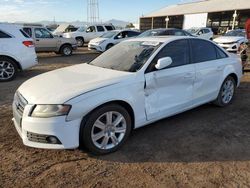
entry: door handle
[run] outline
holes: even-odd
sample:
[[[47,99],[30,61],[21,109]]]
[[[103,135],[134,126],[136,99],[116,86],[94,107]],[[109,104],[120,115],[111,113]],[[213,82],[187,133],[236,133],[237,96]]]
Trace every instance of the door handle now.
[[[36,41],[41,41],[38,39],[36,39]]]

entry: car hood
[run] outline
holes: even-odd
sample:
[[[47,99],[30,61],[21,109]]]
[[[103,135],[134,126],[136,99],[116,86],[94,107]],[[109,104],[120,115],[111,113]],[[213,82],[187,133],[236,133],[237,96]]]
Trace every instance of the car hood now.
[[[223,36],[219,37],[213,40],[217,43],[227,43],[238,42],[239,40],[243,40],[244,38],[245,37],[230,36]]]
[[[109,38],[105,38],[99,37],[94,39],[93,39],[89,42],[92,43],[99,43],[99,42],[107,40]]]
[[[130,77],[132,73],[119,71],[97,67],[90,65],[86,64],[82,64],[60,69],[39,75],[27,81],[20,86],[18,90],[23,97],[27,100],[29,104],[62,104],[71,99],[88,92],[101,88],[116,84],[126,80],[126,78]]]

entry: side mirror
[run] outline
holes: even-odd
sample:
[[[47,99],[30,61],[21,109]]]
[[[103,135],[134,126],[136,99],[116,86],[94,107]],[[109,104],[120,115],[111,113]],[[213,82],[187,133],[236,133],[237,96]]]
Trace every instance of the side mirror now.
[[[122,39],[122,36],[120,35],[116,38],[121,39]]]
[[[172,60],[171,57],[163,57],[165,58],[161,58],[157,61],[157,65],[156,63],[155,67],[158,71],[159,70],[163,69],[167,67],[172,64]]]

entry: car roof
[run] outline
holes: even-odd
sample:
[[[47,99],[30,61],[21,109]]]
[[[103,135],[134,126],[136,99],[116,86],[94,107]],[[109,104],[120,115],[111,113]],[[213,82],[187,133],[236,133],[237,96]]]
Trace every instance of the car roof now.
[[[127,40],[128,41],[138,41],[153,42],[159,42],[163,43],[168,42],[179,39],[188,39],[192,38],[196,39],[196,37],[188,36],[153,36],[149,37],[145,37],[135,38]]]

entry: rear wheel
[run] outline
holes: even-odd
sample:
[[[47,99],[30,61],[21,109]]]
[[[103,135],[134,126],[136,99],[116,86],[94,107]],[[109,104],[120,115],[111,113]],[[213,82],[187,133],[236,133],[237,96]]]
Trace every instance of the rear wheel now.
[[[219,94],[217,98],[214,102],[215,105],[222,107],[229,105],[232,101],[234,96],[236,86],[236,82],[235,82],[234,78],[233,78],[230,76],[226,78],[221,87]]]
[[[77,44],[78,47],[83,47],[84,45],[84,39],[82,37],[78,37],[76,38]]]
[[[113,152],[120,148],[129,136],[131,129],[131,119],[129,113],[122,107],[118,105],[114,104],[110,104],[102,107],[92,112],[89,116],[86,121],[82,123],[81,128],[80,139],[81,145],[83,145],[90,151],[95,154],[105,154]]]
[[[68,56],[72,55],[73,50],[71,46],[69,45],[63,45],[60,50],[60,53],[65,56]]]
[[[0,82],[10,81],[14,79],[16,76],[18,69],[17,65],[16,64],[12,59],[5,57],[0,57]]]

